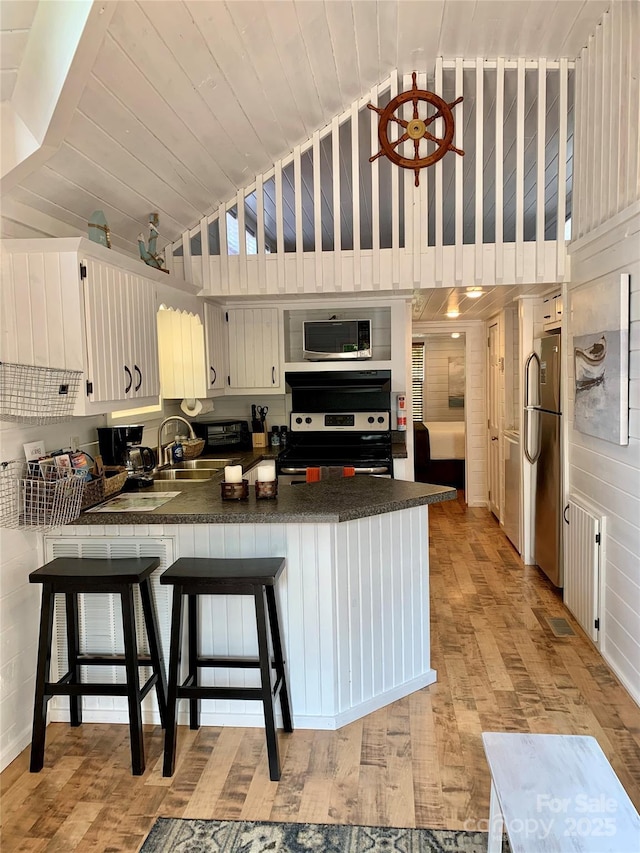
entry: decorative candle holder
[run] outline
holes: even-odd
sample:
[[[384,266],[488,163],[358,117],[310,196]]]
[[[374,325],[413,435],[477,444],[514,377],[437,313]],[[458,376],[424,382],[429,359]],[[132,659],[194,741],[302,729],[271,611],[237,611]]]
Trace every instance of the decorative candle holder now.
[[[256,500],[264,499],[272,499],[277,498],[278,483],[277,479],[270,481],[256,481],[255,484]]]
[[[249,491],[249,487],[248,480],[243,479],[241,483],[233,483],[221,482],[221,494],[222,500],[243,500],[248,499]]]

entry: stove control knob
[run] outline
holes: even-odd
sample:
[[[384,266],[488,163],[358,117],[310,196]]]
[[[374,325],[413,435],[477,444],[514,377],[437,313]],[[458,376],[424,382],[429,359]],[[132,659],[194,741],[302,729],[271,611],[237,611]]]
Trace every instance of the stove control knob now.
[[[297,425],[298,424],[302,424],[302,418],[300,417],[296,417],[295,421]]]
[[[382,424],[386,421],[385,420],[384,416],[379,416],[377,420],[378,420],[378,423]]]
[[[310,417],[306,417],[305,419],[305,423],[307,424],[311,424],[312,422],[312,418]]]
[[[373,424],[375,419],[374,418],[373,416],[369,416],[367,420],[368,420],[368,423]]]

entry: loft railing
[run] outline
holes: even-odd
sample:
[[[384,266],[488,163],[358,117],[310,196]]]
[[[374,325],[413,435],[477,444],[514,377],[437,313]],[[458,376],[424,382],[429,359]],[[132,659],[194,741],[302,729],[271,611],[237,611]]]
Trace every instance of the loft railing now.
[[[400,169],[381,156],[371,164],[368,159],[379,150],[377,113],[366,108],[369,102],[381,106],[412,85],[409,75],[400,84],[395,74],[380,85],[245,188],[166,250],[168,267],[201,285],[204,293],[212,295],[302,293],[331,291],[388,290],[445,285],[562,281],[565,276],[565,228],[571,209],[573,130],[573,64],[567,60],[438,60],[433,76],[418,75],[418,85],[440,94],[448,102],[464,97],[454,109],[455,127],[454,145],[466,152],[463,158],[451,152],[434,165],[420,171],[420,186],[415,188],[413,171]],[[439,119],[432,124],[436,136],[443,136]]]

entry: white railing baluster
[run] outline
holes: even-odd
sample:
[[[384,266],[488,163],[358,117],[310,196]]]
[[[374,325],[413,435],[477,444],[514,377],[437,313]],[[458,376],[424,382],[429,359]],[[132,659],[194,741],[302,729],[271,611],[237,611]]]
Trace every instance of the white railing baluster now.
[[[504,79],[505,61],[501,57],[497,62],[496,75],[496,104],[495,127],[495,208],[494,212],[495,232],[494,236],[495,248],[495,278],[497,283],[502,282],[504,274],[504,247],[503,243],[504,225],[503,207],[504,203]]]
[[[564,277],[566,256],[565,241],[566,195],[567,127],[568,87],[568,75],[567,60],[563,58],[560,62],[559,83],[558,114],[559,118],[558,141],[558,190],[557,194],[556,263],[558,281],[562,281]],[[575,143],[574,145],[574,165],[575,163]]]
[[[239,287],[241,292],[246,293],[248,285],[247,278],[247,265],[246,232],[245,199],[244,190],[239,190],[236,197],[236,205],[238,232],[238,241],[239,253],[238,257],[239,263]]]
[[[313,135],[313,181],[314,203],[314,242],[315,264],[315,288],[318,292],[323,290],[323,265],[322,242],[322,217],[321,172],[320,135],[317,130]]]
[[[191,257],[191,240],[189,231],[188,230],[183,233],[182,237],[184,272],[184,277],[186,281],[193,282],[193,275]]]
[[[443,284],[443,162],[441,158],[435,165],[435,282],[437,286]],[[442,57],[437,57],[435,69],[435,92],[443,98],[443,64]],[[443,121],[439,120],[434,123],[434,135],[442,134]]]
[[[463,281],[463,225],[464,203],[463,189],[464,179],[464,162],[461,156],[456,155],[455,172],[455,280],[458,285]],[[454,136],[454,145],[460,149],[464,149],[464,101],[456,107],[456,112]],[[455,98],[463,96],[463,60],[458,56],[455,65]]]
[[[301,154],[300,146],[296,146],[294,150],[294,196],[295,218],[295,230],[296,250],[295,254],[296,262],[296,277],[295,288],[299,293],[304,291],[303,248],[303,224],[302,183]]]
[[[475,269],[474,278],[476,282],[483,281],[483,211],[484,191],[483,184],[484,162],[483,146],[484,132],[484,76],[483,59],[479,56],[476,60],[476,98],[475,107],[476,135],[475,202]]]
[[[371,193],[372,243],[372,276],[373,290],[380,289],[380,213],[379,206],[380,202],[379,187],[379,158],[371,162],[371,179],[372,189]],[[374,155],[379,149],[377,130],[379,116],[374,110],[370,110],[370,156]],[[370,102],[377,106],[379,101],[379,87],[374,86],[370,94]]]
[[[358,100],[352,104],[351,119],[351,161],[352,217],[353,251],[353,273],[351,277],[352,289],[361,290],[361,254],[360,221],[359,142],[359,115]]]
[[[537,115],[536,194],[536,277],[538,281],[544,280],[545,270],[545,166],[546,118],[546,59],[540,58],[538,66]]]
[[[392,166],[391,173],[391,191],[392,213],[392,271],[391,282],[392,286],[398,286],[400,282],[399,215],[399,169]],[[391,75],[390,86],[390,99],[396,98],[398,92],[398,79],[397,70]],[[399,126],[392,122],[391,137],[390,141],[395,141],[398,137],[398,132]]]
[[[265,233],[264,210],[264,180],[263,175],[259,175],[256,180],[256,233],[258,272],[258,289],[262,293],[267,292],[266,269],[266,246]]]
[[[204,217],[200,223],[201,250],[202,260],[202,288],[205,293],[209,293],[211,289],[211,280],[210,259],[208,225],[207,217]]]
[[[229,274],[229,265],[228,242],[226,222],[226,204],[220,204],[218,210],[218,220],[221,267],[221,288],[223,293],[230,293]]]
[[[278,291],[282,293],[286,289],[284,264],[285,260],[283,211],[282,170],[282,161],[278,161],[275,165],[275,176],[274,174],[276,197],[276,228],[277,250],[278,282]]]
[[[334,117],[332,124],[332,151],[333,207],[334,245],[334,275],[335,279],[334,286],[337,291],[342,291],[342,278],[340,216],[340,161],[339,138],[339,122],[338,117]]]
[[[516,280],[521,281],[524,274],[524,137],[525,115],[525,61],[522,57],[517,60],[517,88],[516,157],[516,214],[515,233],[516,255]]]

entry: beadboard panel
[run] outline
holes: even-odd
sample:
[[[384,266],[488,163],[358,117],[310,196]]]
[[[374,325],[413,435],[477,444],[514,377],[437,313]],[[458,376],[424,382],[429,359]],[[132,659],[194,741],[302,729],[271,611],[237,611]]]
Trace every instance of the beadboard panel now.
[[[629,442],[626,446],[610,443],[578,432],[573,426],[574,386],[572,317],[569,312],[565,367],[567,378],[567,415],[570,492],[581,497],[608,518],[603,546],[603,568],[600,585],[600,651],[636,701],[640,703],[640,403],[637,389],[639,381],[634,368],[640,356],[640,319],[637,308],[640,297],[640,212],[636,204],[593,232],[592,239],[584,238],[570,249],[574,283],[570,287],[569,302],[574,289],[595,282],[604,276],[612,282],[619,273],[629,273],[631,278],[630,347],[630,366]]]
[[[420,507],[340,524],[238,525],[176,525],[67,527],[47,538],[47,549],[94,554],[116,549],[119,555],[137,552],[139,542],[148,536],[147,555],[156,547],[166,558],[163,542],[172,542],[174,556],[223,557],[284,556],[288,564],[276,587],[283,618],[282,630],[288,665],[295,726],[333,730],[436,680],[430,665],[427,508]],[[201,599],[201,652],[216,655],[257,655],[253,601],[241,596],[216,596]],[[260,702],[205,700],[202,707],[203,725],[264,725]],[[126,721],[126,702],[97,697],[87,711],[87,721]],[[258,672],[220,669],[202,673],[204,684],[257,686]],[[153,584],[158,604],[161,637],[165,651],[169,632],[169,588]],[[158,723],[154,698],[145,699],[144,721]],[[52,719],[66,719],[66,711],[52,711]],[[180,723],[187,723],[186,707],[179,712]]]
[[[258,255],[209,256],[209,280],[203,296],[228,296],[278,294],[307,294],[368,291],[397,291],[409,287],[422,288],[447,287],[455,280],[458,286],[490,286],[504,282],[543,283],[552,284],[564,280],[557,268],[557,254],[565,251],[553,241],[545,241],[540,250],[544,261],[544,272],[540,271],[536,243],[521,243],[522,270],[516,274],[516,243],[486,244],[482,247],[482,270],[477,269],[475,246],[469,243],[458,247],[458,274],[456,278],[456,246],[441,246],[442,265],[436,268],[437,247],[422,247],[420,251],[419,276],[414,275],[414,252],[401,248],[399,258],[400,274],[393,274],[394,249],[380,249],[375,258],[372,250],[361,250],[359,254],[359,284],[357,288],[353,251],[322,252],[319,259],[315,252],[304,252],[300,265],[294,253],[269,253],[264,260],[265,280],[261,278],[261,261]],[[185,277],[197,286],[204,287],[201,256],[193,256]],[[174,258],[175,272],[179,275],[180,258]],[[501,276],[496,273],[496,264],[501,264]],[[336,277],[336,264],[342,273]]]

